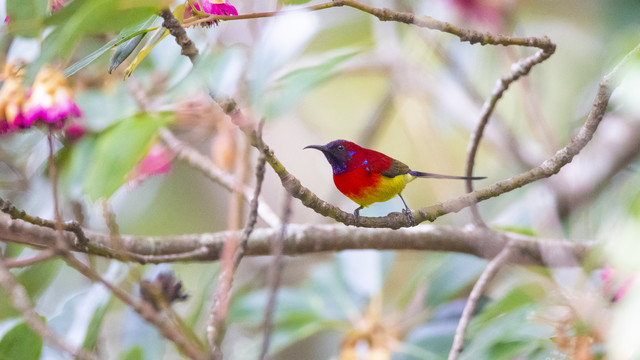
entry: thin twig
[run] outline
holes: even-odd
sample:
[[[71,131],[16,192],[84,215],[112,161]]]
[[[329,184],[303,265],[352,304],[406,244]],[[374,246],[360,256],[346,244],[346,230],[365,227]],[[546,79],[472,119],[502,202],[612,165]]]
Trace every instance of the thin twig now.
[[[220,260],[220,271],[217,284],[211,295],[212,301],[206,330],[208,341],[215,359],[222,360],[223,356],[221,349],[222,342],[226,333],[226,323],[231,295],[233,282],[235,274],[235,257],[238,247],[239,237],[235,231],[230,231],[228,237],[224,243]],[[228,230],[237,230],[240,226],[240,199],[235,192],[232,192],[228,213]],[[244,166],[238,166],[235,178],[236,180],[236,188],[243,186],[243,178]]]
[[[473,288],[466,303],[457,327],[455,333],[453,343],[447,360],[455,360],[462,351],[463,348],[464,334],[480,297],[485,290],[491,280],[497,272],[502,264],[506,261],[510,254],[512,247],[511,242],[508,242],[495,258],[491,260],[483,271]]]
[[[58,232],[60,236],[56,238],[55,247],[60,251],[65,251],[68,247],[66,243],[62,240],[63,236],[64,227],[62,222],[62,218],[59,207],[58,184],[58,176],[55,164],[55,155],[53,141],[53,129],[50,128],[47,135],[49,153],[48,160],[48,168],[52,186],[52,192],[54,212],[54,229]]]
[[[61,256],[66,264],[93,281],[101,283],[115,296],[139,314],[143,319],[156,327],[160,334],[175,344],[178,350],[183,354],[191,359],[208,360],[209,356],[205,350],[200,348],[198,344],[190,339],[170,321],[168,321],[149,304],[135,298],[111,283],[90,267],[81,262],[70,253],[66,252]]]
[[[228,21],[263,18],[277,16],[298,11],[314,11],[327,9],[337,7],[347,6],[375,16],[381,21],[389,21],[400,22],[451,34],[458,37],[463,42],[468,42],[472,44],[478,43],[482,45],[501,45],[506,46],[511,45],[531,47],[536,47],[542,49],[556,48],[555,46],[547,37],[539,38],[532,37],[524,38],[512,37],[503,35],[484,33],[474,30],[461,28],[444,21],[440,21],[428,16],[418,16],[412,13],[399,12],[386,8],[378,8],[369,6],[353,0],[334,0],[329,2],[301,8],[295,10],[291,10],[245,14],[234,16],[211,15],[196,22],[219,20]],[[191,22],[188,26],[195,25]]]
[[[260,201],[260,196],[264,180],[266,160],[266,156],[264,152],[260,152],[257,160],[255,173],[256,175],[256,183],[254,193],[250,205],[249,219],[241,237],[240,246],[236,255],[234,266],[237,268],[246,251],[250,236],[254,229],[257,222],[257,218]],[[264,119],[262,119],[258,126],[258,137],[260,142],[262,142],[262,131],[264,124]]]
[[[4,258],[0,255],[0,285],[6,289],[10,296],[13,306],[20,311],[22,318],[26,324],[45,340],[46,342],[62,352],[68,354],[77,359],[97,359],[97,357],[81,349],[75,348],[58,335],[50,328],[46,324],[36,312],[30,299],[24,287],[18,282],[10,271]]]
[[[199,53],[194,44],[187,35],[185,30],[169,9],[163,9],[159,15],[164,19],[162,26],[169,30],[170,34],[175,37],[175,41],[181,48],[181,54],[187,56],[193,64],[195,62]]]
[[[222,354],[220,348],[226,332],[226,320],[233,281],[235,272],[246,250],[248,240],[257,222],[260,194],[264,178],[265,166],[265,155],[261,151],[256,166],[256,184],[252,200],[250,206],[249,218],[240,238],[239,246],[228,246],[232,240],[235,244],[236,235],[232,234],[230,238],[226,241],[222,256],[221,272],[219,278],[218,284],[214,293],[213,302],[207,332],[209,342],[213,349],[215,358],[222,358]],[[261,137],[264,119],[258,125],[257,133],[258,141],[263,142]]]
[[[280,233],[278,237],[273,239],[271,243],[271,255],[273,258],[269,271],[269,285],[270,287],[268,300],[264,311],[263,334],[263,338],[261,352],[259,359],[264,360],[268,353],[272,329],[272,325],[277,297],[277,293],[281,283],[282,272],[284,267],[283,256],[283,245],[287,230],[287,225],[291,217],[292,211],[292,198],[290,194],[287,194],[287,198],[285,202]]]
[[[30,266],[39,262],[45,261],[51,258],[56,256],[55,252],[51,247],[42,251],[36,255],[29,258],[23,259],[5,259],[5,265],[9,268],[19,268],[26,267]]]

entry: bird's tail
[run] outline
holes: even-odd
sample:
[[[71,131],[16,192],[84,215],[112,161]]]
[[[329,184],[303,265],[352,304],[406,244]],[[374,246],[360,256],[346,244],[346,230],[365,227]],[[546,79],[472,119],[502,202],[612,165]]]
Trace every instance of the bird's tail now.
[[[449,179],[471,180],[477,180],[486,179],[486,177],[475,177],[455,176],[445,175],[430,173],[416,171],[410,170],[408,173],[411,175],[418,177],[430,178]]]

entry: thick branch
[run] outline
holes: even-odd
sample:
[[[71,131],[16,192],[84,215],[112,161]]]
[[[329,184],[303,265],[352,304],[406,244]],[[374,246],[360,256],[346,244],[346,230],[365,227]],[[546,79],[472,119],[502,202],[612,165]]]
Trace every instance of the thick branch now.
[[[474,227],[462,229],[431,225],[396,230],[347,227],[340,225],[302,225],[290,224],[283,242],[283,255],[293,255],[359,249],[440,251],[464,253],[487,259],[493,259],[510,239],[514,243],[509,262],[514,264],[559,267],[577,266],[592,248],[593,244],[579,244],[564,240],[529,237],[509,232],[500,234]],[[87,248],[74,246],[75,234],[65,232],[65,239],[74,251],[85,252],[126,261],[135,261],[143,263],[154,263],[184,261],[214,261],[220,258],[224,242],[231,236],[240,236],[241,232],[226,232],[154,237],[122,235],[118,249],[113,248],[108,235],[85,231],[88,241]],[[6,216],[0,216],[0,241],[19,243],[39,248],[50,246],[56,235],[54,230],[11,219]],[[255,229],[248,241],[245,256],[270,255],[270,242],[278,236],[279,229]]]
[[[187,35],[185,30],[169,9],[163,9],[159,15],[164,19],[162,26],[169,30],[170,34],[175,37],[175,41],[181,48],[181,54],[187,56],[193,64],[198,56],[198,50],[190,39]]]

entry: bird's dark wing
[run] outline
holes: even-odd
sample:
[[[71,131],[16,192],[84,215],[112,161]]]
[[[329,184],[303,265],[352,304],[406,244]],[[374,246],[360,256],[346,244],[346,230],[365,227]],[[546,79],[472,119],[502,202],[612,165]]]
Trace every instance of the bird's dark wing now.
[[[386,177],[391,178],[409,173],[410,169],[407,165],[397,160],[393,159],[392,163],[391,164],[387,170],[381,171],[381,174]]]

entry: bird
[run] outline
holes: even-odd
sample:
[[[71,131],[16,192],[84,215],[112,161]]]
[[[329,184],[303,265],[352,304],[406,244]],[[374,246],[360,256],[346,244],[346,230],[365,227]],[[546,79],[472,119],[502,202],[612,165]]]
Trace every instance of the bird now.
[[[444,175],[411,170],[407,165],[380,152],[362,147],[350,141],[340,139],[329,142],[325,145],[308,145],[303,149],[315,149],[321,151],[328,161],[332,168],[334,183],[337,189],[359,206],[353,213],[356,223],[359,223],[359,211],[373,203],[386,201],[398,195],[402,201],[405,207],[402,211],[408,219],[409,223],[413,225],[415,221],[411,211],[401,194],[407,184],[417,178],[457,179],[462,180],[481,180],[487,177],[473,177]]]

